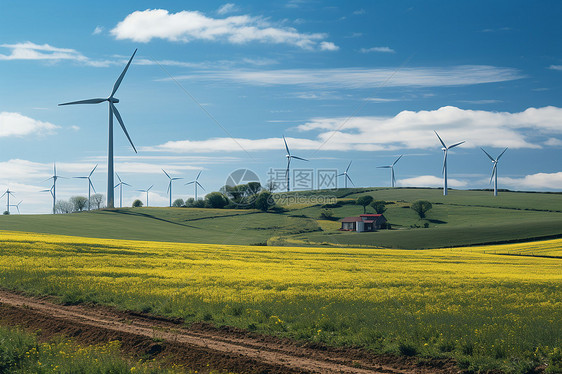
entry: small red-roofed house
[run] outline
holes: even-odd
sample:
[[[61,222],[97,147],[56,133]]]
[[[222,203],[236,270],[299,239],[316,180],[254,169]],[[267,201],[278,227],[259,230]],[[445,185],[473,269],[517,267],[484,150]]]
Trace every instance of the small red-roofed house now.
[[[385,217],[381,214],[362,214],[357,217],[348,217],[344,218],[340,221],[342,224],[340,230],[345,231],[351,231],[362,232],[375,231],[384,227],[387,221]]]

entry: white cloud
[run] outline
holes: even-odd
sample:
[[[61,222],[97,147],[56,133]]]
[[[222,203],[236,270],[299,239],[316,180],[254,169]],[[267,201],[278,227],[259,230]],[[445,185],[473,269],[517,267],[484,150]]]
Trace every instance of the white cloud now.
[[[366,14],[366,11],[364,9],[360,9],[355,11],[352,13],[355,15],[362,15]]]
[[[65,60],[77,62],[96,67],[106,67],[115,63],[115,61],[101,60],[93,60],[85,56],[79,52],[73,49],[55,47],[48,44],[39,45],[28,41],[27,42],[12,44],[0,44],[0,48],[2,48],[10,50],[10,54],[4,54],[0,53],[0,60],[42,60],[54,62]]]
[[[339,50],[339,47],[332,42],[328,42],[324,41],[320,43],[320,50],[331,51],[335,51]]]
[[[231,3],[227,3],[223,5],[217,10],[217,14],[222,15],[234,12],[238,10],[238,8],[235,4]]]
[[[547,139],[544,143],[545,145],[550,146],[562,146],[562,140],[561,140],[557,138],[552,138],[554,137]]]
[[[430,175],[420,176],[411,178],[401,179],[397,181],[397,185],[404,187],[441,187],[443,184],[443,178]],[[448,186],[454,188],[459,188],[467,186],[467,182],[451,178],[447,178]]]
[[[395,53],[395,50],[391,49],[390,47],[385,46],[383,47],[360,48],[360,52],[363,53],[377,52],[382,53]]]
[[[378,103],[394,102],[399,101],[399,99],[381,98],[369,97],[371,98],[365,98],[364,100],[366,101]]]
[[[550,64],[549,69],[553,70],[557,70],[562,71],[562,65],[551,65]]]
[[[136,11],[126,16],[110,33],[120,40],[126,39],[145,43],[157,38],[175,42],[189,42],[193,40],[219,41],[225,41],[235,44],[242,44],[252,42],[258,42],[274,44],[287,44],[310,50],[318,48],[321,41],[326,38],[326,34],[322,33],[305,34],[289,27],[274,27],[265,19],[248,15],[232,16],[220,19],[208,17],[197,11],[182,11],[175,13],[170,13],[164,9],[148,9],[144,11]]]
[[[37,135],[50,134],[60,127],[48,122],[39,121],[16,112],[0,112],[0,137],[19,136],[23,136],[32,134]]]
[[[367,151],[411,149],[440,148],[439,142],[433,131],[438,131],[444,141],[450,143],[466,140],[462,147],[470,148],[487,146],[501,148],[540,148],[544,137],[550,134],[561,134],[562,130],[559,125],[559,120],[562,116],[562,108],[553,107],[533,108],[517,113],[465,110],[455,107],[450,106],[431,111],[403,111],[392,117],[355,117],[315,118],[297,127],[301,132],[316,131],[316,139],[294,138],[286,138],[292,149],[309,150],[332,150],[343,151],[352,150]],[[160,145],[142,148],[146,151],[160,151],[189,153],[255,151],[260,151],[285,148],[281,138],[252,139],[238,138],[234,140],[229,138],[211,138],[213,139],[194,141],[190,140],[172,141]]]
[[[553,173],[538,173],[526,176],[522,178],[518,178],[500,177],[498,179],[500,185],[505,185],[513,189],[553,189],[560,190],[562,183],[562,172],[557,172]]]
[[[97,35],[102,33],[104,29],[104,28],[100,26],[96,26],[96,27],[92,33],[92,35]]]
[[[472,104],[492,104],[502,102],[501,100],[491,99],[484,99],[480,100],[460,100],[460,102]]]
[[[467,65],[447,68],[426,67],[397,69],[393,68],[350,68],[316,69],[259,70],[254,71],[246,70],[229,70],[203,71],[190,75],[178,76],[173,79],[185,79],[223,81],[234,81],[247,84],[267,86],[272,85],[291,85],[337,89],[369,89],[381,87],[405,87],[409,86],[422,87],[456,86],[508,81],[519,79],[523,77],[517,69],[488,66],[478,66]]]

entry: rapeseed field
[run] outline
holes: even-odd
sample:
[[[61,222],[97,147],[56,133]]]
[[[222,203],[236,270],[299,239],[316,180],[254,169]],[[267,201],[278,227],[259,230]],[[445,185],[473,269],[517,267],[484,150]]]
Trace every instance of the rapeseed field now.
[[[204,320],[218,325],[226,324],[256,331],[335,345],[363,346],[376,352],[432,357],[441,356],[457,358],[460,368],[474,371],[500,368],[507,372],[527,372],[534,367],[544,364],[551,373],[562,369],[562,264],[562,240],[494,246],[415,251],[378,249],[245,246],[173,243],[82,238],[30,233],[0,232],[0,287],[36,294],[57,296],[64,303],[94,302],[128,309],[184,318],[188,322]]]

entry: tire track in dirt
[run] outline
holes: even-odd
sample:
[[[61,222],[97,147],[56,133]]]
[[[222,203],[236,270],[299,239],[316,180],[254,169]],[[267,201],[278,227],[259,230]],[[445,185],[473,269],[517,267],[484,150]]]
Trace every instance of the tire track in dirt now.
[[[71,306],[56,304],[45,298],[35,298],[8,291],[0,290],[0,319],[11,324],[20,324],[25,327],[46,329],[55,333],[65,333],[80,341],[82,335],[90,343],[94,342],[98,343],[113,339],[121,340],[125,350],[130,342],[142,345],[148,354],[165,356],[173,362],[178,361],[189,364],[196,358],[199,364],[209,363],[214,369],[253,373],[355,373],[359,374],[388,373],[400,374],[411,373],[452,373],[457,371],[450,360],[438,360],[431,364],[420,365],[414,360],[373,355],[363,350],[332,348],[319,345],[308,345],[290,340],[250,333],[243,330],[232,328],[216,328],[201,323],[186,328],[180,320],[167,319],[131,312],[121,312],[108,307],[98,306],[76,305]],[[129,347],[133,352],[139,348]]]

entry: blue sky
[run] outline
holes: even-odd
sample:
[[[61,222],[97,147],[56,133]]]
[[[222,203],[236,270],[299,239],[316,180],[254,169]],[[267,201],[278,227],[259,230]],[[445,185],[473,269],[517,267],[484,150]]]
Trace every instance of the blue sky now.
[[[434,130],[448,143],[467,141],[449,154],[449,185],[454,188],[488,188],[492,164],[479,147],[495,156],[509,146],[499,165],[500,189],[560,191],[562,183],[561,153],[562,149],[562,47],[560,43],[562,2],[495,1],[452,2],[448,1],[363,1],[331,2],[292,0],[275,2],[214,2],[149,1],[80,3],[67,1],[3,1],[0,7],[0,188],[14,190],[22,213],[48,213],[51,205],[49,194],[37,192],[51,186],[43,181],[51,175],[54,161],[61,175],[69,177],[85,175],[98,163],[93,179],[96,190],[106,194],[107,104],[58,107],[61,102],[107,96],[134,49],[139,50],[116,96],[122,101],[117,105],[139,154],[133,152],[120,128],[115,128],[115,169],[132,187],[124,190],[124,205],[145,195],[135,190],[155,185],[150,195],[151,205],[167,205],[167,179],[160,169],[186,179],[174,185],[174,197],[193,197],[193,188],[184,184],[203,170],[200,181],[207,191],[219,190],[233,170],[246,167],[256,172],[265,184],[270,169],[285,169],[284,134],[294,155],[310,159],[307,163],[294,160],[292,168],[344,170],[353,159],[349,174],[357,186],[389,186],[389,170],[376,168],[404,155],[395,168],[399,186],[440,186],[442,155]],[[58,199],[87,194],[87,184],[78,179],[61,179],[57,185]]]

